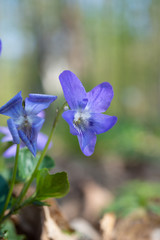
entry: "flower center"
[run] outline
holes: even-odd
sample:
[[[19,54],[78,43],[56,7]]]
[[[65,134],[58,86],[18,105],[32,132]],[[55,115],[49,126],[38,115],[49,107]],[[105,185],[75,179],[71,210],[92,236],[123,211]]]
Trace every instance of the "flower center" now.
[[[26,127],[28,127],[30,125],[27,118],[24,118],[23,126]]]
[[[31,133],[32,120],[29,116],[25,115],[23,116],[23,120],[20,126],[21,129],[25,134],[29,139],[31,136],[30,137]]]
[[[30,117],[25,114],[21,116],[17,119],[16,119],[15,123],[17,124],[18,128],[19,129],[23,129],[23,130],[31,127],[32,123],[32,121]]]
[[[89,118],[90,120],[90,115],[89,113],[84,111],[85,112],[76,112],[76,114],[74,116],[73,124],[76,129],[79,130],[83,130],[88,127],[90,123]]]

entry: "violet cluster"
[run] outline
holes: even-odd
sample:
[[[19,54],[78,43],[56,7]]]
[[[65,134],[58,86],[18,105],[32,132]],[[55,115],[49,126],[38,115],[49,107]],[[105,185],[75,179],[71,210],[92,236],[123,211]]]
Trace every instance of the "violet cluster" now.
[[[97,137],[96,135],[106,132],[114,126],[117,121],[117,117],[103,114],[108,108],[110,106],[113,96],[113,89],[109,82],[104,82],[94,88],[90,92],[86,92],[81,82],[73,72],[67,70],[60,73],[59,79],[63,90],[64,96],[71,110],[63,111],[62,117],[66,120],[70,127],[70,132],[78,137],[79,144],[82,151],[86,156],[92,155],[94,151]],[[12,140],[14,144],[18,144],[22,147],[26,146],[34,156],[36,156],[37,148],[42,151],[48,138],[43,134],[40,131],[45,120],[44,117],[38,116],[44,109],[48,108],[51,103],[56,100],[57,96],[41,94],[29,94],[29,97],[23,100],[20,92],[12,98],[7,103],[0,107],[0,114],[1,114],[11,117],[7,120],[8,128],[0,126],[0,132],[5,135],[2,139],[3,142],[10,141]],[[16,145],[12,145],[5,153],[5,156],[8,157],[14,155],[16,150]],[[1,55],[2,43],[0,39],[0,53]]]

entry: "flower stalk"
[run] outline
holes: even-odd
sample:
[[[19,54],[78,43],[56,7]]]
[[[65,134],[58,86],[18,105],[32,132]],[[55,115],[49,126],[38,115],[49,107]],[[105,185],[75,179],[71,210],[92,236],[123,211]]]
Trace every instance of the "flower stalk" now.
[[[17,144],[17,148],[16,152],[15,161],[13,172],[11,183],[9,192],[8,193],[8,194],[3,210],[0,217],[0,223],[3,218],[6,210],[8,206],[9,202],[10,201],[13,190],[16,177],[17,168],[18,164],[18,159],[20,146],[21,145]]]
[[[63,111],[66,104],[66,102],[65,102],[60,109],[57,114],[52,126],[52,128],[50,132],[50,134],[48,138],[48,140],[42,152],[40,157],[34,170],[29,180],[24,186],[24,187],[21,192],[17,202],[18,205],[20,205],[23,200],[23,199],[31,184],[36,176],[36,174],[41,163],[47,151],[49,145],[51,141],[53,133],[55,129],[58,122],[59,118]]]

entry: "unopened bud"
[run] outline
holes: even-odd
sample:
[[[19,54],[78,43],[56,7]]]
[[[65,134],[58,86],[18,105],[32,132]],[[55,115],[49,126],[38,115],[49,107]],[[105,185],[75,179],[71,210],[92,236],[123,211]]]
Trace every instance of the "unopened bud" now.
[[[68,106],[64,106],[64,110],[66,111],[70,108]]]

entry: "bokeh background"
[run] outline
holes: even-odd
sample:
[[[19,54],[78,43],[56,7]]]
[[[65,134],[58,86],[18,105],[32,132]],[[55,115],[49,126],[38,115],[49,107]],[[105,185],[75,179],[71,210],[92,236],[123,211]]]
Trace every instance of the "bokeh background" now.
[[[56,108],[61,106],[64,101],[62,90],[58,78],[59,74],[66,69],[72,70],[82,81],[87,91],[104,81],[108,81],[113,85],[114,93],[114,98],[110,107],[107,111],[107,115],[114,115],[118,116],[118,122],[110,131],[99,136],[93,156],[86,158],[81,152],[76,137],[71,135],[67,123],[61,118],[53,139],[53,146],[49,153],[56,159],[57,168],[69,171],[71,180],[79,176],[81,180],[85,177],[97,179],[97,181],[107,185],[112,189],[127,179],[134,178],[159,180],[160,174],[160,71],[160,0],[154,0],[36,0],[2,0],[0,10],[0,35],[3,45],[2,55],[0,61],[0,106],[21,90],[24,98],[30,93],[43,93],[57,95],[58,99],[46,112],[46,122],[42,130],[48,134],[56,112]],[[6,125],[6,117],[1,116],[0,125]]]

